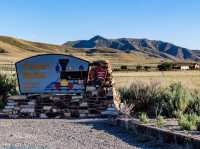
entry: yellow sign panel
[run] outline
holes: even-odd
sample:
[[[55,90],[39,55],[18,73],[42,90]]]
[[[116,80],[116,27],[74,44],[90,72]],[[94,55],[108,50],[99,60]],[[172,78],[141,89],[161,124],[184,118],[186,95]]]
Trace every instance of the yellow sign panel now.
[[[68,81],[66,80],[61,80],[61,86],[68,86]]]

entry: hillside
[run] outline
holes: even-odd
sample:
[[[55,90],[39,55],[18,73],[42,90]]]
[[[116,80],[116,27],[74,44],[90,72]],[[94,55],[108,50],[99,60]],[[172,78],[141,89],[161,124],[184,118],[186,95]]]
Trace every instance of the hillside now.
[[[136,52],[144,53],[150,56],[151,57],[163,58],[180,61],[184,61],[188,60],[195,61],[199,61],[200,57],[195,54],[192,50],[185,48],[180,47],[173,44],[161,41],[152,40],[144,39],[124,38],[116,39],[107,39],[103,37],[99,36],[96,36],[88,40],[70,41],[63,44],[65,47],[82,48],[88,49],[101,48],[109,48],[114,49],[120,51],[131,53]]]
[[[11,37],[1,36],[0,37],[0,63],[8,63],[15,62],[20,59],[30,56],[42,53],[57,53],[61,51],[59,50],[61,46],[50,44],[33,42],[19,39]]]
[[[196,53],[194,54],[200,57],[200,50],[193,50],[193,53]]]
[[[68,42],[63,45],[59,45],[44,43],[35,42],[14,38],[12,37],[0,36],[0,64],[14,63],[17,61],[27,57],[39,54],[50,53],[60,53],[69,54],[91,61],[102,59],[105,60],[109,60],[114,66],[127,65],[149,64],[153,65],[164,61],[179,60],[197,60],[200,55],[197,51],[191,51],[187,49],[178,47],[171,44],[158,41],[134,39],[125,38],[121,39],[106,39],[100,36],[96,36],[89,40],[84,40],[72,42]]]
[[[60,45],[55,45],[51,44],[28,41],[11,37],[4,36],[0,36],[0,64],[14,63],[17,61],[27,57],[39,54],[50,53],[58,53],[71,54],[78,57],[91,61],[97,60],[99,59],[110,60],[112,64],[118,65],[119,64],[127,64],[127,61],[130,65],[134,64],[143,63],[156,63],[161,62],[159,58],[150,57],[146,54],[142,54],[138,52],[132,53],[125,53],[119,50],[118,50],[111,48],[95,48],[89,49],[68,47]]]

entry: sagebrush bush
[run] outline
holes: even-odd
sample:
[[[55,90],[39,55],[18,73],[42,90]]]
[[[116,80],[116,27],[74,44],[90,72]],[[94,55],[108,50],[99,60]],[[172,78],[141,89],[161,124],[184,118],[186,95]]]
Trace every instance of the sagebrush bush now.
[[[125,100],[124,103],[121,103],[120,108],[120,112],[127,117],[130,117],[131,115],[132,110],[133,112],[134,106],[133,104],[127,104],[127,103]]]
[[[6,53],[8,52],[4,49],[0,48],[0,53]]]
[[[185,112],[189,104],[189,103],[192,99],[190,92],[179,82],[180,83],[174,83],[172,84],[168,87],[169,99],[167,102],[168,106],[167,106],[169,111],[167,112],[171,111],[172,112],[171,114],[175,116],[176,116],[178,112],[179,113],[181,114]]]
[[[148,84],[146,84],[142,82],[135,82],[131,84],[129,88],[120,88],[119,90],[120,96],[121,94],[122,102],[125,98],[128,104],[133,104],[135,105],[134,110],[135,113],[142,112],[146,112],[150,115],[155,115],[156,113],[155,111],[156,107],[160,107],[157,105],[161,103],[157,101],[161,99],[160,98],[159,96],[161,91],[161,87],[159,83],[157,82],[151,82]]]
[[[124,102],[128,102],[130,104],[131,103],[129,95],[130,95],[129,88],[123,87],[122,87],[118,89],[119,95],[120,93],[121,101]]]
[[[191,131],[192,130],[196,130],[197,128],[197,124],[199,123],[200,119],[200,117],[195,114],[182,114],[178,119],[178,123],[182,130],[187,130]]]
[[[11,95],[17,94],[16,85],[16,77],[12,76],[13,75],[9,76],[8,76],[4,74],[0,74],[0,96],[3,98],[10,94]]]
[[[150,117],[157,117],[158,115],[162,115],[166,117],[178,117],[182,114],[187,113],[193,113],[200,114],[200,99],[199,101],[200,96],[198,95],[195,96],[191,94],[192,93],[179,82],[177,83],[173,83],[167,87],[161,87],[160,83],[156,82],[150,82],[149,84],[141,82],[135,82],[131,84],[129,88],[120,88],[119,90],[120,96],[121,94],[122,101],[126,100],[128,104],[132,104],[135,105],[134,108],[134,115],[136,115],[141,112],[147,113]]]
[[[165,124],[167,122],[165,121],[163,116],[158,116],[156,119],[156,127],[162,128]]]
[[[186,111],[188,111],[186,112],[190,114],[194,113],[200,116],[200,92],[196,90],[192,92],[192,100],[190,100],[189,104]]]
[[[182,117],[181,115],[179,119],[178,120],[178,124],[182,130],[190,130],[194,129],[194,125],[193,127],[192,122],[188,121],[187,117],[182,115]]]
[[[149,119],[147,115],[147,114],[142,112],[142,113],[139,114],[139,119],[142,123],[146,124],[149,123]]]
[[[158,68],[158,70],[163,71],[167,71],[172,70],[173,66],[173,63],[169,62],[165,62],[157,66]]]
[[[197,131],[200,131],[200,121],[198,122],[197,123]]]

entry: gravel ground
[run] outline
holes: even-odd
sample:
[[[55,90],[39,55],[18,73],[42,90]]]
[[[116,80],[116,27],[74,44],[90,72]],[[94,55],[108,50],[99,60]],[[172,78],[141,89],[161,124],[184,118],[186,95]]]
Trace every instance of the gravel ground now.
[[[113,126],[108,124],[106,120],[95,119],[75,120],[57,120],[59,119],[51,120],[25,120],[19,119],[17,120],[0,120],[0,149],[69,149],[130,149],[158,149],[162,148],[169,149],[173,148],[173,147],[158,143],[151,139],[142,137],[136,136],[127,132],[122,129]]]

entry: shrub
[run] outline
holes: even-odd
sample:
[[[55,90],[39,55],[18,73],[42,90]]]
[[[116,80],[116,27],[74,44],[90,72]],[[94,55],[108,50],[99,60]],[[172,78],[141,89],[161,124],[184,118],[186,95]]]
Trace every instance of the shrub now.
[[[137,65],[136,67],[136,71],[141,71],[142,70],[142,66],[141,65]]]
[[[0,109],[4,108],[6,100],[6,97],[9,95],[14,95],[18,93],[16,89],[16,79],[15,75],[13,75],[9,76],[9,77],[4,74],[0,74]]]
[[[192,130],[193,128],[192,123],[189,121],[188,120],[185,116],[182,116],[178,119],[178,123],[182,130]]]
[[[121,70],[127,70],[128,68],[126,65],[122,65],[121,68]]]
[[[142,82],[135,82],[131,84],[129,88],[120,88],[119,90],[120,96],[121,94],[122,102],[125,98],[128,104],[133,104],[135,105],[134,110],[135,113],[141,112],[145,112],[149,115],[153,115],[155,116],[156,107],[158,107],[156,103],[161,103],[157,101],[160,99],[159,94],[160,96],[159,92],[161,91],[161,87],[159,83],[157,82],[150,82],[150,84],[146,84]]]
[[[122,87],[118,89],[121,99],[122,103],[125,102],[127,102],[131,103],[129,97],[130,99],[129,95],[130,95],[129,89],[125,87]]]
[[[200,119],[200,117],[195,114],[188,114],[188,120],[192,122],[192,123],[196,128],[196,126]]]
[[[178,119],[178,123],[182,130],[187,130],[192,131],[190,130],[195,130],[197,129],[197,125],[198,125],[200,119],[199,116],[198,116],[195,114],[183,114],[185,115],[181,115]]]
[[[134,110],[134,115],[136,115],[141,112],[147,113],[148,116],[153,117],[157,117],[158,115],[162,115],[169,118],[175,117],[179,117],[183,114],[195,114],[200,115],[200,93],[198,93],[198,91],[192,93],[179,82],[177,83],[173,83],[167,87],[165,88],[161,87],[160,83],[156,82],[145,83],[141,82],[135,82],[131,84],[129,88],[120,88],[119,91],[120,94],[123,102],[127,100],[127,104],[133,104],[135,105]]]
[[[168,116],[167,115],[166,109],[168,108],[166,102],[167,101],[169,100],[169,97],[167,93],[165,88],[161,88],[157,91],[157,95],[154,97],[156,97],[153,103],[153,108],[152,108],[154,112],[154,115],[157,117],[160,115]]]
[[[167,71],[172,70],[173,66],[173,63],[167,62],[165,62],[157,66],[158,68],[158,70],[163,71]]]
[[[158,116],[156,120],[156,127],[159,127],[160,128],[164,126],[165,122],[164,117],[162,116]]]
[[[145,124],[149,123],[149,119],[146,113],[141,113],[139,116],[139,120],[143,123]]]
[[[152,68],[149,66],[144,66],[145,71],[150,71],[148,70]]]
[[[113,72],[116,71],[121,71],[121,69],[119,68],[115,68],[114,67]]]
[[[178,83],[174,83],[169,86],[166,91],[166,95],[167,99],[165,102],[165,111],[167,111],[167,116],[171,117],[172,116],[176,116],[181,114],[185,112],[192,98],[191,99],[191,95],[186,88],[184,88],[182,84],[180,82]]]
[[[126,117],[130,117],[131,115],[132,110],[133,112],[134,105],[132,104],[127,104],[126,100],[125,102],[120,105],[120,112]]]
[[[16,85],[16,78],[13,76],[11,76],[9,77],[4,74],[0,74],[0,96],[5,97],[10,94],[11,95],[17,94]]]
[[[197,124],[197,131],[200,131],[200,121],[198,121]]]
[[[193,114],[191,113],[196,114],[200,116],[200,94],[196,89],[192,94],[192,100],[190,101],[186,111],[187,113],[191,114]]]
[[[1,48],[0,49],[0,53],[6,53],[6,50]]]

